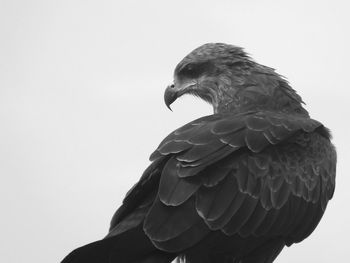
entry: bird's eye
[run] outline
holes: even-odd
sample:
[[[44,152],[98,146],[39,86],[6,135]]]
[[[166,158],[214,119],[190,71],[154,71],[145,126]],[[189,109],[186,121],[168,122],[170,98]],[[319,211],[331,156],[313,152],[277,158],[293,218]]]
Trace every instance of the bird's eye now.
[[[211,67],[209,62],[204,62],[200,63],[190,63],[185,66],[180,70],[179,74],[185,77],[193,78],[198,77],[208,70],[210,70]]]
[[[185,66],[184,70],[190,72],[193,70],[194,66],[191,64],[189,64]]]

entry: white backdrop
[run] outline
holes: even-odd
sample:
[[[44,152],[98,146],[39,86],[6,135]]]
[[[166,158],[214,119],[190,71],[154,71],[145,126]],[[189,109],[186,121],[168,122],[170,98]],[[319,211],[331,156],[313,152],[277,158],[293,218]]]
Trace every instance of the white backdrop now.
[[[350,179],[347,174],[346,162],[349,158],[349,73],[350,47],[349,28],[350,22],[348,1],[202,1],[96,1],[0,0],[0,208],[0,262],[12,263],[23,262],[58,262],[73,248],[103,237],[106,233],[112,213],[120,204],[125,193],[137,180],[148,164],[148,157],[165,135],[189,121],[212,112],[209,105],[192,97],[186,97],[175,102],[173,114],[164,106],[163,93],[166,85],[171,82],[174,66],[191,50],[206,42],[224,42],[242,46],[259,62],[275,68],[286,77],[303,98],[311,115],[332,129],[338,152],[338,176],[335,196],[317,230],[304,242],[284,250],[277,262],[347,262],[348,257]]]

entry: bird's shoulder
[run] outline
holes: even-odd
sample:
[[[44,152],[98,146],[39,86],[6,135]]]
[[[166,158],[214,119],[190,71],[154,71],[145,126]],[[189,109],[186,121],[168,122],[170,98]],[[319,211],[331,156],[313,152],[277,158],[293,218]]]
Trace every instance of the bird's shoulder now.
[[[299,189],[298,182],[309,183],[306,179],[316,182],[320,176],[319,170],[324,168],[323,178],[325,183],[330,189],[326,197],[327,201],[331,196],[334,188],[336,155],[335,150],[330,141],[330,132],[321,123],[306,116],[289,114],[281,112],[259,111],[252,111],[239,114],[213,115],[207,116],[194,121],[176,130],[166,137],[152,155],[151,159],[168,157],[169,160],[163,169],[159,192],[160,199],[167,205],[178,205],[186,200],[203,185],[209,187],[216,185],[225,178],[230,171],[234,171],[240,191],[249,193],[254,196],[262,196],[262,186],[252,182],[257,180],[261,183],[269,183],[269,191],[276,192],[275,183],[280,187],[285,180],[288,190],[293,190],[293,194],[311,199],[309,189]],[[268,209],[272,206],[279,207],[285,203],[286,199],[279,199],[280,204],[272,203],[277,201],[270,197],[262,199]]]
[[[177,129],[171,133],[163,140],[149,158],[153,160],[169,154],[176,154],[179,161],[186,162],[193,162],[203,157],[201,154],[207,154],[211,151],[219,150],[223,148],[227,150],[234,151],[245,147],[254,152],[261,152],[266,146],[279,144],[297,132],[301,132],[310,133],[316,131],[329,139],[330,135],[329,130],[323,126],[320,122],[302,114],[291,114],[286,112],[264,111],[250,111],[234,114],[215,114],[203,117],[193,121]]]

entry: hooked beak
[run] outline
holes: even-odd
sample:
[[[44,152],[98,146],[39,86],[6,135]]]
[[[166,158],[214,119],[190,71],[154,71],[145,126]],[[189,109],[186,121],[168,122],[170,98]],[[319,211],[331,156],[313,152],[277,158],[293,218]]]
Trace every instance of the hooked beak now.
[[[189,91],[189,90],[197,85],[197,83],[193,82],[187,82],[189,83],[177,84],[172,84],[167,87],[164,94],[164,100],[167,107],[172,111],[170,105],[178,98]]]
[[[178,93],[175,89],[175,85],[173,84],[170,85],[169,84],[165,91],[164,96],[164,100],[167,107],[172,111],[171,107],[170,106],[178,97]]]

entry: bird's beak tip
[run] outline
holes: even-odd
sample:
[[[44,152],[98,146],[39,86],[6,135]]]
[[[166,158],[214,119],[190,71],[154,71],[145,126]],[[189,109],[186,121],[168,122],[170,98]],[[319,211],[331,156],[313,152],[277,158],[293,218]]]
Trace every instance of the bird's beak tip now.
[[[172,84],[167,87],[165,92],[164,95],[164,100],[167,107],[171,112],[172,110],[170,106],[177,98],[177,94],[178,95],[174,88],[174,85]]]
[[[169,110],[172,111],[173,111],[170,106],[171,105],[166,105]]]

